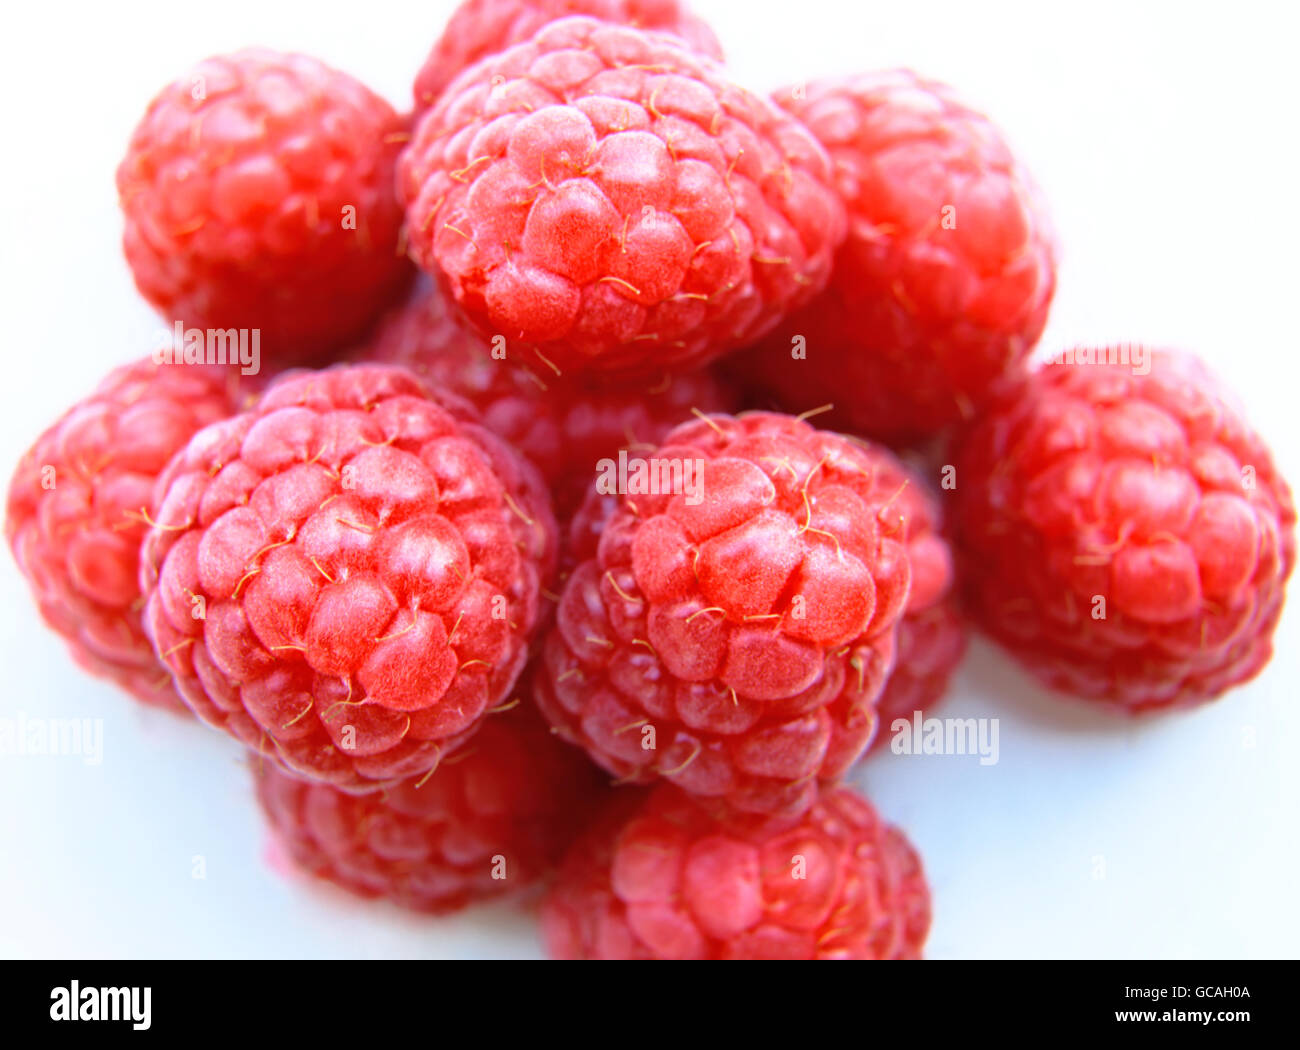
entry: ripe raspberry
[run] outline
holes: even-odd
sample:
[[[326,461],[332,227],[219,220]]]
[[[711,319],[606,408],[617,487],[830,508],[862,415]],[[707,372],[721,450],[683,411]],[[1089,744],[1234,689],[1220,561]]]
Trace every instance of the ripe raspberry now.
[[[432,105],[455,76],[474,63],[504,49],[529,39],[548,22],[567,15],[589,15],[609,22],[672,33],[696,51],[721,60],[721,47],[709,26],[685,9],[677,0],[466,0],[456,9],[417,76],[414,87],[415,106],[418,111]]]
[[[646,782],[662,776],[693,793],[720,799],[745,812],[795,814],[811,805],[819,782],[837,779],[868,745],[877,726],[875,702],[892,665],[895,627],[910,588],[905,525],[888,505],[897,492],[890,454],[781,416],[753,414],[736,418],[717,416],[679,426],[645,462],[659,476],[674,465],[680,468],[679,494],[625,495],[601,532],[597,556],[578,565],[565,585],[537,684],[537,702],[563,737],[585,747],[601,767],[624,780]]]
[[[877,703],[880,728],[870,748],[874,751],[887,746],[893,721],[901,717],[910,721],[916,711],[927,711],[942,699],[952,675],[965,653],[967,638],[966,625],[958,613],[952,551],[940,531],[940,512],[937,500],[916,473],[884,460],[881,465],[883,487],[893,486],[897,494],[889,508],[903,523],[911,572],[911,590],[898,627],[895,664]],[[886,481],[892,468],[893,479]]]
[[[987,118],[957,102],[949,89],[903,70],[812,84],[800,92],[782,91],[777,101],[806,124],[832,155],[841,192],[849,206],[849,236],[835,258],[835,271],[827,291],[774,331],[756,354],[746,355],[736,363],[759,389],[791,412],[834,402],[830,424],[883,439],[906,440],[923,437],[973,413],[997,378],[1020,364],[1042,332],[1055,285],[1055,245],[1037,190]],[[796,337],[803,337],[806,359],[791,359]]]
[[[395,165],[406,134],[404,122],[387,103],[353,79],[310,58],[257,49],[208,59],[155,97],[136,129],[116,177],[125,219],[124,249],[140,291],[160,312],[191,327],[260,329],[262,358],[269,363],[300,361],[344,345],[363,331],[404,286],[412,270],[397,248],[403,212],[395,196]]]
[[[185,710],[142,629],[138,564],[154,483],[169,459],[199,428],[225,417],[230,411],[223,380],[216,371],[184,366],[160,366],[147,359],[114,370],[95,390],[41,435],[21,460],[9,485],[6,534],[19,568],[27,578],[44,621],[66,639],[78,665],[113,681],[146,703],[179,712]]]
[[[1150,351],[1148,374],[1139,374],[1143,349],[1123,347],[1100,352],[1101,363],[1087,364],[1092,355],[1065,354],[1000,396],[957,449],[955,518],[964,587],[980,624],[1050,685],[1135,712],[1195,705],[1255,676],[1266,663],[1295,554],[1295,513],[1290,492],[1261,440],[1226,400],[1215,380],[1193,357]]]
[[[888,507],[906,533],[906,544],[911,571],[911,589],[898,625],[895,662],[877,703],[879,729],[869,749],[874,752],[887,744],[891,723],[897,718],[911,719],[916,711],[930,709],[943,697],[950,679],[965,652],[967,637],[965,625],[957,610],[952,552],[939,531],[940,514],[936,500],[915,473],[882,456],[878,463],[881,491],[893,492]],[[567,570],[597,555],[600,536],[618,506],[618,498],[591,490],[562,533],[562,569]]]
[[[532,707],[521,705],[507,714],[488,718],[474,739],[433,773],[401,781],[387,792],[355,797],[325,784],[304,783],[251,755],[258,799],[275,836],[300,868],[366,897],[382,897],[419,911],[444,913],[460,909],[475,900],[502,896],[527,888],[552,870],[602,791],[600,777],[579,752],[553,739]]]
[[[828,791],[797,823],[782,825],[753,821],[721,822],[698,801],[665,784],[645,798],[621,799],[610,814],[573,846],[543,907],[543,933],[552,956],[566,959],[918,959],[930,925],[930,896],[919,858],[900,830],[882,823],[868,802],[845,788]]]
[[[618,509],[620,498],[614,494],[600,493],[593,486],[586,493],[583,501],[563,526],[560,535],[560,570],[562,576],[566,576],[581,563],[597,557],[601,536],[609,520]]]
[[[540,479],[456,400],[434,401],[415,377],[398,368],[352,366],[287,376],[270,388],[254,410],[199,432],[158,481],[157,524],[144,540],[142,556],[146,630],[172,671],[183,699],[201,717],[298,774],[358,793],[427,772],[475,729],[485,712],[505,699],[525,661],[528,638],[538,618],[539,589],[554,561],[555,527]]]
[[[785,313],[817,293],[828,278],[833,251],[844,235],[843,206],[832,189],[829,159],[807,130],[775,106],[731,84],[712,60],[685,50],[672,38],[583,17],[549,23],[535,37],[464,71],[421,120],[400,167],[413,255],[429,272],[439,274],[470,319],[482,332],[526,344],[517,353],[549,371],[597,373],[623,381],[696,367],[760,336]]]
[[[880,728],[870,747],[870,754],[888,750],[894,721],[901,719],[911,722],[917,712],[929,713],[945,696],[951,678],[966,650],[967,632],[955,595],[951,595],[922,610],[913,611],[910,605],[898,625],[895,666],[885,685],[877,705]]]
[[[621,449],[654,448],[674,426],[692,417],[692,412],[721,412],[737,407],[737,397],[715,376],[707,371],[666,378],[645,390],[593,390],[496,359],[481,339],[465,330],[437,289],[427,288],[385,320],[359,356],[364,360],[401,365],[418,374],[433,389],[451,391],[472,403],[481,413],[484,423],[536,466],[549,484],[558,517],[563,519],[573,512],[594,480],[600,459],[616,457]]]

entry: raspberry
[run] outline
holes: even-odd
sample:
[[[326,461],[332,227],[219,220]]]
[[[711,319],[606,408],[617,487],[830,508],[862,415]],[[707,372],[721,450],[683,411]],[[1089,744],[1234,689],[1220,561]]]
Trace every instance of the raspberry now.
[[[900,621],[897,634],[895,666],[886,683],[877,705],[880,730],[871,744],[870,753],[888,750],[893,723],[899,719],[911,722],[917,712],[928,713],[945,696],[952,675],[965,653],[967,641],[966,626],[958,610],[956,596],[952,595],[934,605],[914,612],[910,606]]]
[[[594,390],[498,360],[477,336],[466,332],[436,289],[427,288],[385,320],[361,354],[361,359],[406,366],[434,389],[449,390],[471,402],[480,411],[485,424],[537,466],[551,488],[557,515],[565,519],[578,506],[602,459],[616,457],[621,449],[654,447],[676,426],[696,412],[726,411],[737,407],[737,397],[716,377],[705,370],[663,380],[646,390]]]
[[[777,95],[781,104],[804,122],[832,155],[841,192],[849,207],[849,237],[837,254],[831,285],[806,308],[780,326],[755,354],[744,355],[737,365],[758,389],[792,412],[834,402],[831,425],[893,441],[921,438],[972,414],[999,376],[1018,367],[1043,330],[1055,283],[1055,245],[1038,192],[987,118],[957,102],[949,89],[903,70],[823,82]],[[807,359],[791,359],[798,346]]]
[[[432,773],[402,781],[384,793],[353,796],[325,784],[302,782],[251,755],[259,802],[273,832],[297,864],[308,872],[366,897],[381,897],[420,911],[444,913],[460,909],[472,901],[505,895],[532,886],[557,863],[601,789],[599,776],[577,751],[554,740],[531,707],[520,706],[504,715],[489,718],[471,742]]]
[[[403,212],[395,197],[395,166],[406,132],[404,122],[386,103],[355,80],[308,57],[254,49],[206,60],[156,96],[138,125],[116,176],[125,221],[124,248],[140,292],[162,313],[191,327],[260,329],[260,352],[267,362],[283,364],[322,354],[355,339],[403,289],[412,270],[397,248]]]
[[[1001,395],[960,443],[956,463],[955,521],[964,588],[979,623],[1050,686],[1135,712],[1195,705],[1255,676],[1271,656],[1271,639],[1295,557],[1295,512],[1290,491],[1263,444],[1196,359],[1169,352],[1124,347],[1065,353]]]
[[[896,467],[894,480],[883,484],[896,484],[897,495],[889,509],[905,524],[912,585],[898,628],[895,664],[876,705],[881,729],[871,744],[872,752],[887,746],[893,721],[899,718],[911,720],[916,712],[931,709],[945,694],[950,678],[965,653],[967,634],[964,622],[958,612],[952,551],[940,531],[940,511],[935,498],[915,472]],[[885,460],[880,467],[883,476],[888,476],[891,465]]]
[[[829,791],[794,825],[720,821],[702,804],[667,784],[644,798],[621,799],[601,823],[573,846],[543,907],[543,933],[551,955],[566,959],[918,959],[930,926],[930,896],[919,858],[901,831],[882,823],[868,802],[846,788]]]
[[[504,49],[527,40],[550,21],[568,15],[590,15],[606,21],[675,34],[696,51],[721,60],[721,47],[709,26],[686,10],[677,0],[466,0],[456,9],[417,76],[413,90],[417,111],[432,105],[455,76],[474,63]]]
[[[555,527],[540,479],[456,400],[435,401],[411,373],[381,366],[346,366],[315,373],[290,374],[270,387],[255,409],[199,432],[166,469],[157,489],[157,524],[144,540],[142,559],[146,628],[194,713],[295,773],[359,793],[427,772],[476,728],[485,712],[505,699],[525,661],[528,638],[539,616],[539,589],[554,563]]]
[[[223,418],[230,411],[222,378],[213,370],[181,366],[160,366],[147,359],[114,370],[95,390],[41,435],[20,461],[9,487],[6,534],[16,561],[28,581],[43,619],[66,640],[76,661],[87,670],[117,683],[145,703],[179,712],[185,711],[141,626],[141,596],[138,578],[139,547],[145,532],[154,482],[170,458],[199,428]]]
[[[552,22],[532,38],[463,72],[422,119],[400,168],[413,256],[440,277],[479,330],[525,344],[519,353],[547,371],[594,373],[628,382],[669,371],[687,371],[755,339],[826,284],[835,247],[844,236],[843,206],[832,189],[829,159],[807,130],[775,106],[731,84],[712,60],[683,49],[672,38],[583,17]]]
[[[569,577],[544,648],[545,671],[536,685],[539,705],[563,737],[585,747],[600,766],[619,778],[640,783],[664,776],[691,793],[717,798],[744,812],[794,814],[808,808],[820,781],[836,780],[868,745],[877,726],[875,702],[892,665],[895,626],[911,587],[904,522],[887,505],[898,489],[891,455],[783,416],[754,413],[736,418],[717,416],[679,426],[645,462],[659,477],[676,465],[682,480],[678,493],[624,495],[601,531],[596,557],[582,562]]]
[[[562,575],[566,576],[580,563],[597,557],[600,538],[609,520],[619,508],[619,499],[618,495],[601,493],[593,487],[588,490],[583,501],[564,525],[561,531],[560,563]]]
[[[904,612],[898,622],[895,663],[877,702],[878,721],[883,730],[875,735],[870,748],[873,752],[887,744],[889,727],[897,717],[911,720],[915,712],[932,708],[942,697],[966,647],[966,627],[957,610],[951,549],[939,531],[939,509],[935,500],[915,473],[882,457],[877,464],[881,472],[880,490],[892,492],[888,508],[905,530],[912,582]],[[618,498],[592,490],[570,520],[562,538],[562,566],[567,569],[596,556],[602,531],[618,506]]]

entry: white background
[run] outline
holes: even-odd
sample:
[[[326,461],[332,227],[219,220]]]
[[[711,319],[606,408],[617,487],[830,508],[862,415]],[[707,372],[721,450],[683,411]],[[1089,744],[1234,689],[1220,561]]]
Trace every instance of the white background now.
[[[1045,348],[1139,339],[1194,348],[1229,377],[1291,478],[1300,481],[1295,389],[1297,253],[1295,28],[1285,5],[1239,3],[1218,14],[1207,5],[1110,3],[1058,4],[696,0],[725,43],[737,78],[758,90],[832,73],[906,64],[955,85],[1001,124],[1046,189],[1066,251]],[[1000,764],[982,768],[973,758],[885,757],[870,762],[860,779],[885,816],[903,825],[923,854],[936,898],[930,957],[1294,956],[1300,933],[1297,897],[1300,707],[1296,701],[1298,615],[1283,618],[1275,661],[1258,681],[1193,714],[1131,724],[1042,693],[994,650],[978,643],[958,678],[946,714],[1001,718]],[[532,923],[510,908],[477,909],[453,920],[425,920],[290,881],[271,869],[238,749],[208,729],[145,712],[73,668],[59,641],[41,627],[11,559],[0,555],[0,717],[103,718],[105,754],[97,767],[75,758],[0,757],[0,956],[537,956]],[[0,281],[3,359],[0,465],[5,477],[34,436],[113,365],[145,354],[156,326],[121,261],[113,172],[132,127],[155,90],[202,56],[253,43],[307,51],[357,75],[402,107],[413,75],[451,6],[448,2],[273,3],[161,3],[12,4],[0,84],[5,161],[0,167]]]

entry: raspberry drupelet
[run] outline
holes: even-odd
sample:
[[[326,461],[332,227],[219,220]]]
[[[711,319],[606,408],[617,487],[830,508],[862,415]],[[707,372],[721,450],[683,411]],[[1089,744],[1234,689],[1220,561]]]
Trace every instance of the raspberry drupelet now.
[[[168,319],[196,328],[258,330],[262,357],[269,366],[281,366],[319,357],[359,336],[402,292],[414,271],[398,246],[403,213],[394,189],[397,157],[410,131],[387,103],[351,77],[306,56],[252,48],[206,60],[166,88],[150,104],[117,171],[117,186],[125,219],[124,250],[140,292]]]
[[[646,796],[621,799],[572,847],[543,906],[543,933],[551,956],[563,959],[919,959],[930,926],[930,894],[918,855],[900,831],[883,823],[865,800],[843,787],[828,791],[794,823],[717,818],[707,805],[666,784]]]
[[[528,41],[483,61],[461,74],[420,121],[400,168],[411,250],[417,262],[440,279],[472,322],[487,336],[501,335],[537,368],[564,374],[592,372],[615,382],[690,370],[754,340],[823,287],[845,229],[843,205],[833,189],[829,157],[808,131],[780,108],[733,85],[715,63],[663,35],[576,16],[550,23]]]
[[[835,402],[826,424],[891,442],[920,440],[974,414],[1000,376],[1019,369],[1043,330],[1055,285],[1055,241],[1039,191],[987,118],[959,102],[949,88],[902,70],[823,81],[778,92],[775,100],[806,124],[833,157],[838,187],[848,206],[849,235],[837,254],[830,286],[807,307],[781,324],[755,353],[740,356],[736,370],[770,401],[794,413]]]
[[[563,521],[577,508],[595,478],[599,460],[616,457],[620,450],[653,449],[673,427],[700,413],[726,412],[738,407],[738,395],[709,369],[668,377],[630,389],[595,389],[492,356],[492,348],[462,324],[437,288],[426,286],[408,303],[388,316],[358,355],[363,360],[409,367],[434,390],[447,390],[468,400],[481,412],[485,424],[538,468],[550,487],[557,516]]]
[[[711,29],[676,0],[465,0],[454,11],[417,76],[414,87],[415,108],[420,111],[433,104],[455,76],[474,63],[504,49],[527,40],[550,21],[569,15],[588,15],[610,22],[674,34],[693,50],[721,60],[721,47]]]
[[[226,417],[231,411],[224,378],[215,370],[178,365],[158,365],[148,358],[115,370],[38,439],[21,459],[8,489],[6,536],[44,620],[66,640],[78,665],[119,685],[147,704],[183,713],[184,708],[142,628],[138,564],[155,482],[170,459],[202,427]]]
[[[1267,448],[1227,398],[1217,380],[1194,358],[1172,352],[1114,348],[1063,354],[1005,392],[957,443],[954,513],[961,578],[974,621],[1050,686],[1135,713],[1196,705],[1254,677],[1267,662],[1295,555],[1295,513],[1292,497]]]
[[[158,483],[156,523],[144,541],[142,560],[146,630],[172,672],[184,701],[202,718],[297,775],[360,793],[427,772],[474,731],[486,713],[508,700],[539,616],[539,592],[554,564],[556,539],[548,498],[534,470],[483,427],[467,403],[433,395],[408,371],[380,366],[342,366],[320,372],[289,375],[271,386],[253,410],[199,432],[172,461]]]
[[[738,417],[714,416],[677,427],[644,462],[655,473],[682,471],[675,495],[660,483],[656,494],[624,494],[602,527],[595,556],[578,564],[564,586],[537,686],[537,701],[562,737],[585,747],[599,765],[620,779],[642,782],[665,778],[693,793],[723,801],[741,812],[797,814],[813,802],[819,782],[836,780],[867,747],[877,727],[876,702],[892,665],[896,624],[909,597],[910,575],[905,526],[890,506],[902,483],[891,454],[784,416],[756,413]]]
[[[552,870],[605,791],[600,776],[580,752],[556,740],[527,700],[508,712],[488,718],[473,739],[432,773],[404,780],[384,792],[354,796],[325,784],[304,782],[286,774],[277,766],[250,754],[259,804],[274,836],[301,869],[364,897],[385,899],[414,910],[441,914],[459,910],[474,901],[513,895],[532,887]]]

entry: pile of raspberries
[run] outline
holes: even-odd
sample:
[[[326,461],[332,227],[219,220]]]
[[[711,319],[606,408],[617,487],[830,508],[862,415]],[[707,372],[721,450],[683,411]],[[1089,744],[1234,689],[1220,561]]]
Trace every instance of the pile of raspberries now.
[[[351,77],[306,56],[250,49],[206,60],[157,95],[136,128],[117,173],[128,265],[174,339],[110,375],[35,441],[9,485],[6,536],[42,614],[81,665],[148,704],[223,730],[246,749],[257,799],[283,853],[304,871],[358,894],[437,914],[508,894],[538,897],[547,949],[563,958],[918,958],[930,927],[930,891],[913,845],[842,781],[866,754],[943,697],[974,623],[1051,687],[1131,715],[1184,709],[1216,698],[1264,668],[1295,556],[1295,507],[1267,449],[1214,378],[1189,355],[1137,345],[1069,348],[1029,361],[1054,293],[1056,245],[1040,192],[993,125],[943,86],[902,70],[831,79],[757,96],[731,80],[712,32],[674,0],[465,0],[416,76],[411,109],[401,114]]]

